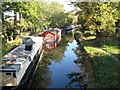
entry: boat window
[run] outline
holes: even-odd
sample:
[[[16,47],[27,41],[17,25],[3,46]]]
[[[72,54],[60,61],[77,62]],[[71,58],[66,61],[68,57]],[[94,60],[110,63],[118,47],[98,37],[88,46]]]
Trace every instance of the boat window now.
[[[6,75],[11,75],[11,73],[6,73]]]
[[[45,37],[50,38],[50,35],[45,35]]]
[[[16,77],[16,73],[13,73],[13,77]]]
[[[46,44],[46,48],[50,48],[52,46],[50,44]]]
[[[29,55],[28,57],[29,61],[31,61],[31,57]]]

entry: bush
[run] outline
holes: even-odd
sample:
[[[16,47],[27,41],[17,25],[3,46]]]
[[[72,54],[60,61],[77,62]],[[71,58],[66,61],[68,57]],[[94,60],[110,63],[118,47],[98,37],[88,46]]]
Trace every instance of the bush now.
[[[15,36],[15,32],[14,28],[10,27],[6,29],[6,33],[8,37],[9,41],[13,40],[14,34]]]
[[[83,37],[83,36],[82,32],[78,31],[77,30],[74,34],[74,38],[77,40],[78,40],[82,41]]]

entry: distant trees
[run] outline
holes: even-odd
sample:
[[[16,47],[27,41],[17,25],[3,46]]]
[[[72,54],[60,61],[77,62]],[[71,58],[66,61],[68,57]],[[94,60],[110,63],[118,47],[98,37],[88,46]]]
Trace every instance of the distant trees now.
[[[84,31],[86,30],[90,30],[95,32],[94,33],[96,34],[96,39],[101,39],[101,40],[105,38],[103,37],[110,36],[117,36],[116,31],[117,33],[119,28],[120,30],[120,24],[117,23],[120,21],[120,14],[119,10],[120,2],[77,2],[75,3],[71,3],[74,4],[75,7],[79,8],[79,11],[76,12],[77,15],[79,15],[78,18],[78,23],[83,25],[82,26],[82,27]]]
[[[2,15],[2,20],[3,30],[3,34],[6,39],[11,40],[15,39],[15,31],[17,27],[17,12],[19,11],[18,7],[19,9],[19,3],[13,2],[5,2],[3,3],[2,4],[2,12],[3,10]],[[14,16],[11,16],[15,19],[13,21],[9,21],[5,19],[12,17],[8,15],[5,16],[5,12],[8,11],[12,12],[13,11],[14,12]]]
[[[7,38],[5,39],[9,38],[9,40],[13,40],[15,36],[15,34],[15,33],[21,33],[23,28],[24,29],[32,28],[31,30],[35,33],[38,28],[53,27],[59,27],[70,24],[73,22],[67,23],[72,19],[68,19],[71,18],[68,13],[64,13],[64,11],[63,6],[58,3],[59,2],[54,2],[48,3],[44,1],[39,1],[41,2],[2,2],[2,11],[3,11],[2,15],[3,31],[3,36]],[[6,15],[6,13],[10,13],[11,12],[15,13],[11,16],[12,15]],[[10,32],[8,31],[12,31],[14,34],[10,34],[12,33]],[[32,34],[34,34],[33,32]]]
[[[61,5],[57,2],[51,2],[53,3],[49,4],[48,8],[50,9],[50,13],[49,17],[50,17],[48,20],[50,23],[51,21],[50,26],[53,27],[58,27],[64,25],[64,24],[66,21],[66,16],[65,15],[63,6]],[[64,23],[63,24],[63,22],[64,22]]]

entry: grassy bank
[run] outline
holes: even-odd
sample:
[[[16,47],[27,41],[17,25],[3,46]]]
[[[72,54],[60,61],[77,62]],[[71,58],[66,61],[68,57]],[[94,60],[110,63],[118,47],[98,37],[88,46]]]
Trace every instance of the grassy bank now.
[[[22,43],[22,39],[18,39],[10,41],[7,43],[3,41],[2,42],[2,56],[3,56],[9,52],[16,47]]]
[[[113,39],[114,40],[111,39],[107,39],[109,40],[106,42],[107,43],[99,47],[106,51],[110,53],[116,57],[116,58],[120,59],[120,52],[119,54],[120,50],[120,44],[118,43],[119,42]]]
[[[93,66],[95,77],[95,83],[96,81],[95,87],[98,88],[118,88],[118,65],[117,67],[118,62],[116,61],[115,60],[110,54],[107,54],[110,53],[114,55],[115,55],[116,58],[119,57],[118,47],[118,43],[115,41],[113,41],[109,39],[108,38],[107,42],[104,43],[106,44],[100,45],[97,43],[99,41],[94,40],[94,36],[86,36],[88,37],[84,37],[84,41],[85,40],[83,43],[84,47],[88,54],[89,52],[90,56],[90,57],[93,64]],[[109,52],[107,53],[104,52],[107,51],[105,52]],[[104,49],[102,50],[100,49]],[[96,48],[97,47],[99,48]],[[103,50],[106,50],[104,51]]]
[[[117,61],[114,60],[111,56],[107,54],[102,51],[101,51],[89,46],[85,46],[85,48],[90,55],[92,63],[93,63],[93,65],[95,76],[95,80],[96,84],[95,87],[98,88],[117,88],[118,86],[118,74]]]
[[[21,35],[17,36],[16,39],[8,42],[5,42],[4,38],[2,38],[2,56],[3,56],[9,52],[13,49],[21,44],[22,44],[22,37],[27,36],[29,36],[29,32],[23,32],[25,33],[21,33]]]
[[[89,45],[89,46],[96,47],[100,48],[109,53],[113,55],[117,58],[120,59],[120,52],[119,54],[120,50],[120,44],[117,38],[113,37],[106,37],[104,40],[103,44],[100,44],[100,42],[94,39],[96,38],[94,34],[87,33],[85,34],[83,39],[86,41],[88,41]],[[90,42],[90,43],[89,44],[89,42]]]
[[[3,37],[2,44],[2,49],[0,53],[2,53],[2,57],[3,56],[9,52],[13,49],[21,44],[22,44],[22,37],[26,36],[31,36],[29,35],[31,34],[29,33],[31,32],[23,32],[18,36],[15,38],[17,39],[7,42],[6,43]],[[31,35],[32,36],[38,36],[40,32],[41,33],[44,31],[39,30],[38,29],[36,33],[38,34]],[[33,33],[32,32],[32,34],[33,34]]]

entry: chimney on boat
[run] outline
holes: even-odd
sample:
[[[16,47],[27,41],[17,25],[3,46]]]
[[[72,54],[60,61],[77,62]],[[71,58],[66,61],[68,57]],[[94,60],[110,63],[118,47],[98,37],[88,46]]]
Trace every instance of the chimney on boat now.
[[[27,36],[23,38],[23,44],[25,44],[25,50],[27,51],[31,51],[34,43],[31,36]]]

